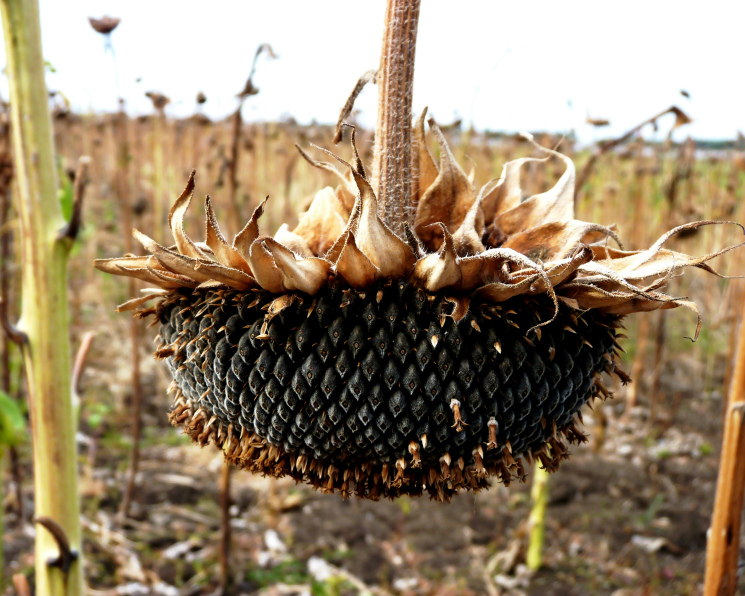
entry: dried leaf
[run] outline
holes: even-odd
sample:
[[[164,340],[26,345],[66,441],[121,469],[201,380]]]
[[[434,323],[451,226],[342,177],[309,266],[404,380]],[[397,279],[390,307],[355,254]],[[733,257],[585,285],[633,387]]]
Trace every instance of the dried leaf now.
[[[350,214],[332,188],[327,187],[317,192],[307,211],[300,216],[298,225],[292,232],[303,238],[314,255],[319,256],[325,254],[343,232]]]
[[[251,274],[251,270],[246,259],[240,254],[236,248],[228,243],[220,231],[209,196],[205,198],[206,224],[206,242],[218,262],[228,267],[240,270],[249,275]]]
[[[460,284],[462,276],[457,260],[452,236],[445,225],[439,222],[435,224],[441,228],[444,240],[437,253],[430,254],[416,262],[412,276],[412,281],[416,284],[430,292],[434,292],[447,287],[453,287]]]
[[[503,244],[502,248],[511,248],[527,256],[534,261],[546,261],[565,258],[579,246],[584,236],[590,232],[598,232],[612,238],[621,244],[617,234],[608,228],[597,224],[573,220],[565,222],[552,222],[541,225],[516,234],[507,239]]]
[[[574,219],[574,193],[575,169],[572,160],[557,152],[544,148],[533,141],[531,135],[525,135],[536,147],[542,151],[559,157],[566,164],[566,170],[554,187],[548,191],[532,197],[522,203],[498,216],[494,222],[494,242],[500,244],[510,237],[522,231],[527,230],[549,222],[567,222]]]
[[[98,259],[94,260],[94,267],[104,272],[112,274],[120,274],[121,269],[139,269],[151,267],[154,268],[162,268],[159,262],[151,255],[143,256],[129,256],[106,259]]]
[[[379,270],[356,245],[353,233],[347,232],[345,241],[335,265],[335,269],[337,274],[349,283],[351,287],[362,289],[370,287],[379,276]]]
[[[448,296],[443,299],[453,305],[453,310],[445,316],[452,318],[455,323],[459,322],[468,314],[471,298],[467,296]]]
[[[548,264],[547,274],[552,286],[556,287],[564,282],[578,270],[583,265],[589,262],[593,259],[593,254],[589,247],[585,246],[580,246],[572,257],[552,262]]]
[[[549,158],[524,157],[508,162],[504,165],[501,177],[490,181],[483,187],[480,193],[486,224],[491,224],[497,216],[521,204],[522,195],[520,180],[521,167],[526,163],[544,161]]]
[[[154,293],[150,293],[143,296],[130,299],[117,307],[115,312],[125,312],[139,307],[154,299],[161,298],[168,293],[166,292],[158,292]]]
[[[255,209],[249,221],[239,233],[235,237],[233,241],[233,246],[244,259],[250,262],[249,258],[250,248],[253,243],[259,236],[259,232],[258,219],[263,215],[264,207],[268,199],[268,195]]]
[[[379,277],[398,279],[407,277],[413,269],[416,258],[412,250],[392,231],[388,228],[378,215],[378,202],[370,183],[348,163],[325,149],[317,147],[348,167],[352,174],[358,189],[358,195],[346,229],[354,234],[356,245],[377,268]],[[335,256],[343,247],[338,240],[328,252]]]
[[[205,256],[197,247],[193,241],[186,234],[184,228],[184,217],[193,196],[195,185],[195,178],[196,170],[192,170],[189,177],[187,184],[184,190],[174,203],[169,214],[168,223],[176,243],[179,252],[183,255],[194,258],[199,258]]]
[[[424,124],[428,108],[425,107],[416,122],[413,128],[412,142],[413,146],[413,153],[418,156],[418,170],[416,183],[414,191],[413,200],[415,207],[419,201],[438,176],[438,169],[430,153],[426,143],[425,131]]]
[[[249,253],[249,262],[257,282],[263,288],[271,293],[281,293],[285,290],[283,273],[276,264],[273,254],[267,247],[265,241],[270,237],[260,237],[252,243]]]
[[[414,230],[423,243],[431,250],[436,250],[442,242],[442,236],[432,224],[441,222],[451,229],[457,230],[460,226],[476,198],[474,189],[468,178],[453,156],[442,133],[434,121],[430,119],[429,124],[440,146],[441,153],[440,166],[438,176],[420,199],[415,217]]]
[[[625,279],[641,279],[674,271],[687,266],[695,266],[699,267],[708,261],[744,244],[735,245],[698,257],[694,257],[662,249],[663,244],[671,237],[678,233],[707,225],[722,224],[730,224],[738,226],[745,234],[745,228],[737,222],[705,220],[706,221],[693,222],[676,227],[664,234],[648,249],[625,257],[613,259],[603,263]]]
[[[481,204],[482,199],[479,197],[473,204],[462,223],[453,236],[454,243],[457,254],[462,257],[479,254],[486,249],[481,241],[484,232],[485,226],[483,210]]]
[[[313,159],[307,154],[297,145],[295,145],[302,157],[312,166],[323,170],[333,174],[341,181],[341,188],[343,189],[342,196],[339,197],[347,209],[351,211],[357,192],[355,185],[351,178],[340,171],[332,163],[318,161]]]
[[[152,254],[165,268],[175,273],[179,273],[196,281],[207,281],[212,278],[206,273],[198,269],[199,262],[194,258],[183,255],[168,249],[159,244],[144,234],[135,229],[133,234],[146,250]]]
[[[170,281],[166,281],[154,274],[155,269],[147,268],[148,267],[136,268],[114,267],[110,270],[106,270],[107,273],[129,277],[131,277],[154,284],[165,289],[176,289],[183,286]]]
[[[193,279],[184,275],[167,271],[152,269],[148,269],[152,274],[163,282],[174,288],[180,287],[191,288],[196,288],[199,284]]]
[[[349,117],[353,109],[355,101],[366,85],[371,82],[377,83],[377,70],[368,70],[360,77],[342,109],[338,118],[333,139],[333,144],[338,144],[342,139],[342,129],[345,124],[345,120]]]
[[[353,231],[357,246],[379,270],[382,277],[398,279],[407,277],[414,268],[415,257],[409,246],[391,231],[378,216],[378,204],[372,188],[366,180],[357,174],[353,173],[360,192],[358,200],[360,201],[359,217],[356,227]]]
[[[290,231],[287,224],[283,223],[275,234],[274,239],[281,244],[294,252],[301,257],[313,257],[315,255],[304,238]]]
[[[212,280],[238,290],[244,291],[256,285],[255,278],[247,274],[240,270],[227,267],[212,261],[199,260],[197,266],[198,272],[206,272],[210,280]]]
[[[528,292],[531,284],[539,278],[538,274],[534,274],[533,276],[527,277],[517,283],[511,283],[493,282],[480,287],[476,290],[475,294],[495,302],[501,302],[518,295]]]
[[[316,257],[300,258],[289,249],[270,237],[261,237],[252,244],[250,255],[250,262],[259,284],[270,292],[279,293],[292,290],[298,290],[312,295],[316,293],[328,282],[330,262]]]

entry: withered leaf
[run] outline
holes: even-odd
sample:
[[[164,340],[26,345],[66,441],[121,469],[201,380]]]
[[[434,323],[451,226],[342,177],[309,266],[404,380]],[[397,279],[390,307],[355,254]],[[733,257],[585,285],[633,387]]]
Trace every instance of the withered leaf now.
[[[300,216],[299,222],[293,233],[303,238],[314,255],[319,256],[325,254],[344,230],[350,213],[348,209],[344,206],[332,187],[326,187],[317,192],[307,211]]]
[[[417,235],[430,250],[436,250],[442,242],[442,235],[436,227],[431,227],[434,223],[443,222],[448,228],[456,230],[461,224],[476,198],[474,189],[466,174],[455,160],[443,135],[436,123],[431,118],[428,123],[438,142],[441,152],[440,164],[438,176],[420,199],[415,217],[414,230]]]

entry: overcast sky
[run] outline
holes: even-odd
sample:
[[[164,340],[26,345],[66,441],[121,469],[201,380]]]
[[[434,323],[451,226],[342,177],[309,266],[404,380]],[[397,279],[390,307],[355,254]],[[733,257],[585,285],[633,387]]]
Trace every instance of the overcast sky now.
[[[696,121],[679,135],[691,134],[699,138],[732,138],[745,127],[745,78],[743,74],[745,1],[552,2],[423,0],[419,25],[414,102],[417,111],[426,105],[441,123],[460,117],[479,128],[513,131],[545,129],[558,132],[576,131],[584,140],[620,133],[675,103]],[[332,122],[360,74],[378,65],[384,1],[239,1],[79,0],[72,2],[40,0],[44,54],[56,71],[48,76],[49,87],[63,92],[77,111],[114,110],[118,93],[126,99],[129,111],[141,113],[151,109],[144,92],[155,89],[173,98],[168,110],[173,116],[193,113],[195,96],[200,89],[209,97],[204,112],[213,117],[223,117],[236,107],[235,94],[242,89],[257,45],[269,42],[280,58],[260,61],[255,81],[261,92],[247,101],[244,113],[248,119],[274,119],[290,114],[300,121]],[[91,29],[86,18],[108,14],[123,20],[111,37],[118,66],[118,87],[111,52],[104,52],[104,38]],[[358,101],[363,123],[374,123],[375,87],[368,88]],[[612,126],[595,132],[583,122],[587,116],[610,119]],[[3,80],[0,91],[7,98],[7,86]],[[690,92],[690,100],[680,95],[680,89]]]

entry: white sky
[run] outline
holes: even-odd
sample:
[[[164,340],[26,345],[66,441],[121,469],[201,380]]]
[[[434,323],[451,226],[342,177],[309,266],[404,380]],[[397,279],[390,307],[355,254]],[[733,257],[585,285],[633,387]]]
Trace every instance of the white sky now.
[[[743,74],[745,1],[549,2],[453,0],[423,0],[419,27],[414,104],[417,113],[425,104],[442,124],[458,116],[480,128],[511,131],[545,129],[558,132],[576,131],[583,140],[620,133],[675,103],[696,120],[678,136],[690,134],[699,138],[732,138],[745,127],[745,78]],[[86,17],[107,14],[123,18],[112,38],[118,62],[120,93],[133,113],[151,110],[143,92],[154,89],[172,97],[171,115],[192,114],[196,93],[201,89],[208,97],[205,113],[220,118],[235,108],[235,95],[244,85],[256,46],[267,41],[281,57],[271,62],[261,58],[255,81],[261,93],[247,100],[244,113],[247,119],[274,119],[290,113],[299,121],[335,122],[338,111],[361,73],[377,66],[385,0],[285,1],[249,1],[78,0],[71,2],[40,0],[44,53],[57,72],[48,76],[49,88],[62,91],[78,111],[114,110],[117,94],[112,55],[104,50],[104,39],[90,28]],[[374,123],[375,87],[368,87],[358,101],[363,125]],[[587,115],[611,119],[612,126],[596,132],[583,122]],[[678,93],[683,88],[691,94],[690,101]],[[7,87],[3,79],[0,90],[7,98]],[[0,50],[0,64],[5,62],[4,49]]]

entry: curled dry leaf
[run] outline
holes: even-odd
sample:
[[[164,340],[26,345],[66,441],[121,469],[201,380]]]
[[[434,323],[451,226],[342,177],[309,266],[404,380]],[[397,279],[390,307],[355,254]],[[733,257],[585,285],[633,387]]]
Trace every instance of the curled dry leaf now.
[[[591,232],[597,232],[614,239],[620,244],[620,240],[615,232],[609,228],[597,224],[573,220],[562,222],[554,222],[546,223],[511,236],[501,246],[505,248],[511,248],[529,257],[534,260],[547,261],[554,259],[562,259],[575,250],[582,242],[584,237]]]
[[[572,161],[558,152],[544,148],[533,141],[532,136],[525,134],[526,138],[533,144],[542,151],[558,157],[566,164],[566,170],[554,187],[544,193],[534,196],[513,208],[504,212],[495,219],[493,226],[502,243],[508,238],[522,231],[530,229],[547,222],[567,222],[572,220],[574,216],[574,193],[575,169]]]
[[[363,289],[372,285],[376,279],[380,278],[380,271],[372,262],[357,246],[352,231],[346,232],[345,241],[335,265],[335,272],[346,281],[354,288]]]
[[[253,243],[260,235],[259,231],[258,220],[262,216],[268,197],[266,197],[255,209],[249,221],[245,226],[235,237],[232,245],[245,260],[249,261],[250,248]]]
[[[228,243],[220,231],[209,196],[207,196],[205,201],[206,223],[206,243],[214,255],[217,261],[228,267],[240,270],[248,275],[252,273],[247,261],[234,246]]]
[[[482,205],[485,215],[487,224],[491,224],[498,216],[516,207],[521,203],[522,197],[520,178],[522,166],[527,163],[545,161],[549,158],[524,157],[508,162],[504,165],[501,177],[488,183],[481,189]]]
[[[414,153],[417,157],[417,165],[413,199],[415,207],[426,191],[434,182],[438,175],[438,169],[430,153],[426,143],[425,126],[425,121],[428,108],[425,107],[414,125],[412,138]]]
[[[196,171],[192,169],[187,184],[184,190],[174,203],[169,213],[168,222],[178,250],[183,255],[195,258],[199,258],[204,256],[202,252],[197,248],[195,244],[186,234],[184,228],[184,217],[192,199],[195,186],[195,179]]]
[[[351,211],[353,207],[355,198],[357,192],[351,173],[347,174],[343,173],[331,163],[315,160],[308,155],[303,149],[296,145],[296,147],[301,156],[312,166],[330,173],[337,177],[341,184],[336,190],[337,196],[344,206],[347,211]]]
[[[431,225],[442,221],[449,229],[458,230],[476,198],[474,190],[470,180],[455,159],[439,127],[430,119],[429,123],[440,147],[441,154],[439,171],[437,177],[430,187],[423,194],[418,203],[414,226],[414,231],[430,250],[436,250],[443,241],[443,235]]]
[[[272,238],[268,237],[261,237],[252,244],[250,254],[251,264],[257,280],[264,287],[274,293],[297,290],[311,294],[317,293],[320,288],[327,283],[331,262],[316,257],[302,258]],[[262,280],[266,280],[271,289],[265,285]]]
[[[412,275],[412,281],[416,284],[430,292],[435,292],[447,287],[454,287],[460,284],[462,276],[457,260],[453,238],[443,223],[432,224],[440,227],[442,231],[444,240],[437,252],[426,256],[417,262]]]
[[[304,237],[289,231],[289,226],[285,223],[283,223],[275,234],[274,238],[277,242],[291,250],[301,257],[310,257],[314,254]]]
[[[350,213],[332,188],[326,187],[316,194],[307,211],[300,216],[299,222],[293,233],[303,238],[313,254],[318,255],[325,254],[339,237],[345,229]]]

